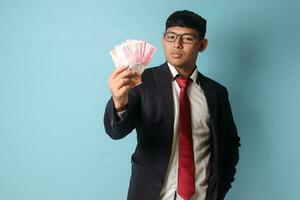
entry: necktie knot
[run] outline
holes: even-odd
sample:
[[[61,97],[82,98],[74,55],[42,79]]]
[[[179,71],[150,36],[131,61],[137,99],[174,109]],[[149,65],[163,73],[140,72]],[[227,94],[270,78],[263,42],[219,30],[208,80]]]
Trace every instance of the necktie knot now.
[[[183,78],[178,76],[177,75],[176,80],[181,90],[182,89],[186,89],[192,81],[192,79],[188,78]]]

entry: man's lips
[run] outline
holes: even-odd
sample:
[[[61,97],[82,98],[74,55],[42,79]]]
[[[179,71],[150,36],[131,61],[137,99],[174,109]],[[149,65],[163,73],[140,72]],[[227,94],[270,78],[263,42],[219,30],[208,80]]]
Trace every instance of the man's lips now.
[[[171,56],[174,58],[179,58],[183,56],[183,53],[179,52],[171,52]]]

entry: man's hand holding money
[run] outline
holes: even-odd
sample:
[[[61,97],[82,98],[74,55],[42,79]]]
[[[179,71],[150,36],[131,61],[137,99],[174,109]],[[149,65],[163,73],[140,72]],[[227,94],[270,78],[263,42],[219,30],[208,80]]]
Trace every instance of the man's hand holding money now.
[[[141,79],[141,75],[146,67],[149,63],[156,49],[153,45],[143,40],[127,40],[116,46],[110,53],[113,59],[116,69],[112,74],[109,79],[109,85],[114,103],[116,111],[119,112],[125,110],[128,103],[128,93],[130,89],[142,83]]]
[[[108,82],[114,103],[116,111],[119,112],[125,110],[126,106],[128,103],[128,91],[140,83],[136,81],[136,79],[140,79],[140,76],[136,71],[129,69],[129,66],[124,66],[122,67],[118,67],[111,75]]]

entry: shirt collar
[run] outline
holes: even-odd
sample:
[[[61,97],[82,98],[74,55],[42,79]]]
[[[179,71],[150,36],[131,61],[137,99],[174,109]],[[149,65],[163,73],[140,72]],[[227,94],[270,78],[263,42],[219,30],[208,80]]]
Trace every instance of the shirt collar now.
[[[172,65],[168,62],[167,63],[169,68],[172,74],[172,75],[173,81],[178,74],[179,74],[174,66]],[[194,82],[196,83],[198,73],[197,66],[190,77],[193,81]]]

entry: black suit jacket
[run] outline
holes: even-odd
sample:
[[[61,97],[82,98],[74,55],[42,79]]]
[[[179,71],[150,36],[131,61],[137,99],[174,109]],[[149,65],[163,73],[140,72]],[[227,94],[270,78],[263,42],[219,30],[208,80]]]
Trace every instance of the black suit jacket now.
[[[160,66],[146,69],[142,75],[142,84],[134,88],[129,91],[129,101],[127,109],[121,121],[117,115],[111,98],[107,104],[104,117],[105,130],[110,137],[114,139],[120,139],[124,137],[135,129],[137,133],[137,145],[131,160],[132,164],[132,171],[128,195],[128,200],[158,200],[161,189],[163,184],[171,154],[172,145],[174,117],[172,87],[171,82],[172,76],[167,64],[166,62]],[[234,180],[235,168],[239,158],[238,148],[240,145],[235,124],[233,118],[226,88],[218,83],[198,73],[197,83],[199,83],[205,94],[211,119],[210,129],[212,134],[211,145],[211,174],[209,178],[206,200],[216,200],[223,199]]]

